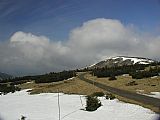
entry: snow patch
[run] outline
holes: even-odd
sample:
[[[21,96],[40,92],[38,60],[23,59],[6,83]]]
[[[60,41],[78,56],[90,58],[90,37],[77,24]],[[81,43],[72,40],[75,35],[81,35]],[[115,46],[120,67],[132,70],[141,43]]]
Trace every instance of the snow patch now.
[[[148,62],[140,61],[139,64],[150,64]]]
[[[95,66],[97,64],[95,63],[89,66],[90,67]]]
[[[129,76],[129,74],[124,74],[121,76],[125,76],[123,77],[128,76]]]
[[[32,81],[28,82],[26,82],[27,84],[31,83],[35,83]]]
[[[144,94],[144,95],[156,98],[160,99],[160,92],[150,92],[150,94]]]
[[[136,93],[141,94],[145,93],[144,92],[144,90],[137,89],[136,92]]]
[[[156,98],[160,99],[160,92],[151,92],[148,94],[144,94],[144,90],[136,90],[137,92],[135,93],[141,94],[147,96]]]
[[[76,77],[70,77],[72,78],[68,78],[67,80],[71,80],[75,78]]]
[[[113,59],[114,60],[122,57],[112,57],[108,59]]]
[[[151,95],[150,96],[160,99],[160,92],[151,92]]]
[[[122,61],[129,60],[130,60],[134,62],[134,64],[138,63],[143,64],[148,64],[154,62],[154,61],[148,59],[142,58],[140,58],[136,57],[138,58],[134,57],[120,56],[116,56],[118,57],[111,57],[110,59],[116,60],[114,59],[122,58],[124,60]]]
[[[157,78],[159,76],[154,76],[150,78],[154,79],[152,78]]]
[[[124,60],[122,61],[129,60],[130,60],[134,62],[134,64],[138,63],[143,64],[148,64],[154,62],[154,61],[147,59],[143,58],[145,59],[141,58],[136,57],[138,58],[134,57],[125,57],[121,56],[123,57],[115,57],[111,59],[123,58],[122,59]]]
[[[99,99],[101,100],[103,106],[101,106],[98,110],[93,112],[89,112],[82,110],[86,106],[81,106],[86,104],[86,100],[85,96],[81,96],[82,100],[82,104],[81,105],[80,96],[78,95],[72,95],[62,94],[61,92],[60,96],[61,120],[107,120],[105,119],[112,120],[155,120],[158,116],[159,115],[155,113],[150,110],[137,105],[126,103],[121,102],[117,99],[113,100],[107,100],[103,97]],[[58,94],[56,93],[45,93],[34,95],[29,95],[25,90],[17,92],[13,93],[12,93],[2,96],[0,96],[0,115],[1,119],[8,120],[16,120],[20,119],[21,115],[26,116],[26,120],[57,120],[58,118],[58,111],[57,98]]]

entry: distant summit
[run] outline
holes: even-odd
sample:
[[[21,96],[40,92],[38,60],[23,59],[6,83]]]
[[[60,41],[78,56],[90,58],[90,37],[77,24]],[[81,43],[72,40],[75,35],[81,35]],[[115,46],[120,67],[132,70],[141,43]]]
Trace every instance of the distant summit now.
[[[0,81],[3,80],[11,78],[13,78],[13,76],[5,73],[0,72]]]
[[[107,67],[122,66],[127,65],[142,64],[150,64],[154,62],[157,62],[151,59],[139,57],[135,57],[123,56],[115,56],[117,57],[112,57],[103,61],[101,61],[95,64],[91,65],[88,67],[86,68],[90,69],[99,68]]]

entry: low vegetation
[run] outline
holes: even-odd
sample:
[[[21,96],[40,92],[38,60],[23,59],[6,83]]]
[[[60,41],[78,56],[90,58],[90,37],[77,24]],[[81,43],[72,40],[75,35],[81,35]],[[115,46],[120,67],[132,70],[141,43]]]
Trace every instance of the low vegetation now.
[[[85,97],[87,98],[86,101],[87,99],[86,104],[86,111],[95,111],[96,110],[102,105],[100,101],[97,97],[89,96]]]
[[[77,76],[76,75],[74,71],[62,71],[64,72],[54,73],[50,73],[46,75],[41,76],[37,79],[35,79],[35,83],[47,83],[60,81],[73,77]]]
[[[103,92],[94,92],[94,93],[90,95],[93,97],[101,97],[105,95]]]
[[[110,82],[112,80],[116,80],[118,79],[114,76],[113,76],[109,77]]]
[[[8,79],[4,81],[1,81],[1,83],[6,83],[10,82],[12,85],[16,85],[21,84],[32,81],[35,81],[35,83],[46,83],[55,82],[62,81],[69,78],[73,77],[77,76],[76,75],[75,71],[63,71],[61,72],[56,72],[58,73],[52,72],[51,72],[47,74],[42,75],[26,76],[20,77],[16,77],[12,79]]]
[[[10,92],[14,93],[15,91],[19,91],[22,90],[18,87],[14,85],[2,84],[0,84],[0,94],[6,94]]]
[[[126,86],[132,86],[137,85],[139,84],[135,81],[131,81],[127,83]]]
[[[151,66],[149,70],[138,71],[132,72],[129,74],[131,75],[133,79],[139,79],[151,77],[156,76],[158,76],[160,72],[160,67],[154,67],[153,69]]]
[[[26,117],[22,115],[20,119],[17,120],[26,120],[27,117]]]
[[[114,81],[109,80],[109,77],[105,77],[99,78],[95,76],[92,76],[91,74],[87,74],[86,73],[85,78],[92,80],[92,81],[101,83],[105,85],[120,89],[125,90],[132,92],[137,92],[137,90],[143,90],[143,93],[148,94],[151,92],[156,91],[154,92],[159,92],[160,90],[160,76],[151,77],[147,78],[143,78],[139,80],[140,79],[133,79],[131,75],[130,77],[129,74],[119,75],[121,76],[116,76],[117,80],[112,80]],[[136,82],[133,82],[134,81]]]
[[[113,93],[108,93],[104,94],[104,92],[94,92],[93,94],[89,95],[85,98],[87,98],[86,101],[87,99],[86,104],[86,110],[89,111],[95,111],[96,110],[102,105],[100,101],[97,97],[101,97],[105,96],[106,99],[108,99],[112,100],[116,98],[115,95],[111,94]]]
[[[112,94],[112,93],[108,93],[105,95],[106,99],[108,99],[112,100],[116,98],[115,95]]]
[[[99,77],[97,78],[105,77],[109,77],[121,75],[126,74],[130,74],[128,73],[133,72],[139,70],[144,70],[146,66],[147,66],[149,65],[144,65],[134,64],[136,65],[121,66],[110,67],[110,68],[107,67],[94,69],[92,72],[93,75]]]
[[[147,64],[148,65],[144,64],[139,64],[124,66],[117,66],[109,68],[108,67],[100,68],[99,68],[92,70],[92,75],[97,76],[99,78],[106,77],[110,77],[109,80],[116,80],[116,77],[114,76],[117,76],[125,74],[130,74],[128,75],[132,76],[133,79],[139,79],[151,77],[155,76],[159,76],[160,72],[160,68],[158,64],[154,63],[153,65]],[[149,67],[149,70],[146,70],[146,67]],[[155,65],[154,66],[154,67],[151,66]]]

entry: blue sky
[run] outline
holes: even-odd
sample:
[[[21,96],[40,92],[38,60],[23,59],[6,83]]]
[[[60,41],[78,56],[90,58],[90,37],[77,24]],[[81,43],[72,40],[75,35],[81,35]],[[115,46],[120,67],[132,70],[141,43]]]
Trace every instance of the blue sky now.
[[[81,68],[95,63],[98,61],[103,60],[109,57],[120,55],[137,56],[160,60],[160,18],[160,0],[0,0],[0,71],[16,75],[24,75],[45,73],[47,72]]]
[[[9,39],[12,34],[18,31],[30,32],[37,35],[44,35],[52,39],[57,40],[64,40],[68,39],[69,32],[76,27],[80,26],[84,22],[92,19],[99,18],[105,18],[116,19],[120,20],[124,24],[132,24],[142,31],[156,34],[160,34],[160,0],[0,0],[0,41],[4,41]]]

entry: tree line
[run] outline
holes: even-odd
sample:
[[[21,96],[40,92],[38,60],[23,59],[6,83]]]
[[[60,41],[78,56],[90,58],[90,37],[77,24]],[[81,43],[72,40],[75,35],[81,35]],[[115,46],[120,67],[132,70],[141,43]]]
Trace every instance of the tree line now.
[[[32,81],[35,81],[35,83],[46,83],[53,82],[62,81],[62,80],[70,78],[76,76],[76,75],[75,71],[72,70],[70,71],[54,72],[46,73],[48,74],[38,75],[30,76],[16,77],[14,78],[1,81],[0,82],[1,83],[8,83],[8,82],[12,85],[16,85],[21,84]]]
[[[0,94],[6,94],[10,92],[14,93],[15,91],[19,91],[22,90],[18,87],[14,85],[4,84],[0,84]]]
[[[160,74],[160,67],[156,67],[154,68],[150,67],[149,70],[139,71],[132,72],[131,71],[130,76],[132,76],[132,78],[136,79],[149,78],[147,77],[159,76]]]
[[[109,77],[121,75],[126,74],[130,74],[128,73],[133,72],[137,70],[144,70],[147,65],[139,64],[140,65],[136,64],[134,65],[129,65],[119,66],[111,67],[97,68],[92,70],[92,74],[95,76],[100,77]]]
[[[151,66],[148,64],[139,64],[124,66],[117,66],[109,68],[107,67],[101,68],[97,68],[92,70],[92,75],[99,77],[110,77],[126,74],[130,74],[128,75],[132,76],[132,78],[136,79],[140,79],[154,76],[158,76],[160,73],[160,67],[158,67],[158,65],[154,63],[154,64],[151,65],[157,65],[153,67],[155,68],[150,67],[149,70],[145,70],[145,68]]]
[[[48,73],[50,74],[40,76],[38,79],[35,79],[35,83],[45,83],[54,82],[61,81],[66,79],[71,78],[76,76],[76,73],[73,71],[62,71],[64,72],[52,73]]]

